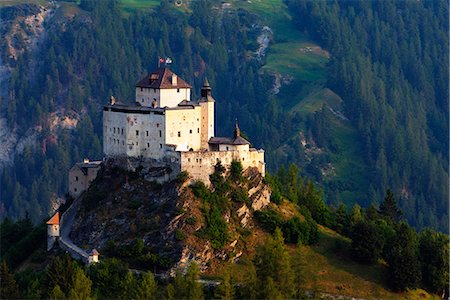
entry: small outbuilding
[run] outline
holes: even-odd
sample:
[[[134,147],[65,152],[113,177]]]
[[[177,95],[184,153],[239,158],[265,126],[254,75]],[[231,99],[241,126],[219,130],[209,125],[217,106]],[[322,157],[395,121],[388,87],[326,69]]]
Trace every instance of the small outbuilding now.
[[[88,262],[89,264],[94,263],[95,263],[99,262],[99,258],[98,258],[100,254],[99,253],[96,249],[93,249],[89,254],[88,258]]]
[[[49,251],[53,246],[56,239],[60,237],[60,215],[58,210],[47,223],[47,251]]]
[[[77,163],[70,169],[69,174],[69,193],[72,197],[76,198],[83,192],[88,189],[93,180],[97,177],[97,174],[101,167],[102,161],[91,161],[88,159],[84,159],[82,163]]]

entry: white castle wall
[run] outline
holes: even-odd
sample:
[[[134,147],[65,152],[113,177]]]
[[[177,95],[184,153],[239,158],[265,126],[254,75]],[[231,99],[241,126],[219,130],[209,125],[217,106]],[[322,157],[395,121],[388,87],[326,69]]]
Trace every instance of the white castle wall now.
[[[148,88],[136,87],[136,96],[135,101],[138,102],[143,106],[152,107],[152,103],[155,98],[156,100],[158,105],[160,102],[160,90],[158,89]]]
[[[207,149],[210,147],[209,146],[208,142],[211,137],[214,137],[214,126],[215,122],[214,113],[215,106],[214,108],[215,103],[212,101],[208,101],[210,102],[202,102],[200,103],[201,109],[201,130],[200,128],[201,135],[200,140],[201,138],[201,148]]]
[[[161,94],[160,100],[158,103],[158,107],[164,108],[165,107],[175,107],[181,102],[184,100],[190,101],[190,88],[181,88],[179,89],[161,89],[160,92],[160,96]]]
[[[200,106],[192,106],[194,107],[189,107],[174,109],[166,109],[165,114],[166,122],[165,126],[166,130],[166,144],[176,145],[176,151],[189,151],[191,148],[195,151],[200,150],[201,146],[201,127],[202,111]]]
[[[143,106],[152,107],[152,103],[155,98],[157,103],[156,107],[176,107],[181,101],[185,100],[190,101],[190,88],[170,89],[158,89],[148,88],[136,87],[136,102],[138,102]]]
[[[103,138],[104,152],[106,156],[122,156],[124,155],[132,157],[151,157],[157,159],[164,157],[165,147],[165,131],[164,114],[161,112],[152,112],[145,114],[108,111],[104,111],[103,115],[104,131]]]

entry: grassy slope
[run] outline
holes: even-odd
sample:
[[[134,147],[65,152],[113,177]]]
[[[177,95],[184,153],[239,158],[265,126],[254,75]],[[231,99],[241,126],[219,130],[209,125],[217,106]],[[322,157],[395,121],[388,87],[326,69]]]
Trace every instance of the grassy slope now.
[[[440,299],[420,289],[410,291],[403,293],[393,293],[387,287],[387,274],[386,265],[382,262],[373,266],[368,266],[354,262],[351,258],[351,241],[347,238],[326,227],[319,226],[319,234],[320,238],[318,244],[311,246],[302,246],[303,262],[303,275],[304,280],[302,287],[305,291],[320,294],[342,295],[350,298],[354,297],[368,299]],[[288,201],[284,201],[281,205],[277,206],[271,203],[271,208],[279,212],[286,220],[291,218],[298,213],[296,206]],[[247,272],[248,266],[244,263],[236,263],[233,275],[239,282]],[[292,255],[297,246],[289,243],[288,248]],[[215,277],[220,279],[220,274]]]
[[[263,0],[239,1],[231,1],[234,6],[249,10],[259,15],[265,24],[272,28],[274,35],[274,42],[270,45],[267,53],[266,62],[262,69],[271,72],[279,73],[285,76],[292,76],[293,80],[290,84],[282,87],[279,94],[275,95],[277,101],[290,112],[299,112],[304,116],[312,114],[325,104],[337,111],[342,110],[340,97],[324,87],[327,74],[326,65],[330,57],[329,53],[321,49],[319,45],[310,40],[305,34],[297,30],[287,7],[282,0]],[[362,146],[357,136],[356,130],[348,121],[336,119],[334,122],[333,131],[341,150],[340,154],[331,154],[331,158],[336,171],[336,176],[330,179],[349,183],[356,188],[352,191],[344,191],[338,196],[344,203],[351,205],[361,199],[368,186],[368,180],[365,175],[367,169],[362,157]],[[298,134],[293,131],[293,135]]]

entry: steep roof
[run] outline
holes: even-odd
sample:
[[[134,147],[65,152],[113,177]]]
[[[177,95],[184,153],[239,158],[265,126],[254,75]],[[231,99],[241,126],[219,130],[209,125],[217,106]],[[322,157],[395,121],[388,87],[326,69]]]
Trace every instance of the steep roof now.
[[[246,144],[250,145],[251,143],[242,137],[241,138],[240,131],[237,121],[236,122],[233,138],[223,137],[214,137],[210,138],[209,143],[210,144],[219,144],[238,145],[246,145]]]
[[[47,222],[46,224],[51,225],[59,225],[60,220],[59,216],[59,212],[60,211],[56,212],[54,216],[48,221]]]
[[[92,255],[97,255],[97,256],[101,254],[95,249],[93,249],[90,253],[89,255],[94,256]]]
[[[150,74],[149,74],[143,79],[136,84],[136,87],[152,88],[159,89],[188,88],[192,87],[187,83],[180,77],[168,68],[166,67],[162,67],[157,69]],[[172,76],[175,75],[177,79],[175,84],[172,83]]]

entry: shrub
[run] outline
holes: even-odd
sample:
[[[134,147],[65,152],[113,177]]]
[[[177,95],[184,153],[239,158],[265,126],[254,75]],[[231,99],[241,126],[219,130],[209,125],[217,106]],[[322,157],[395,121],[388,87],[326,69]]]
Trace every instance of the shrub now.
[[[262,226],[264,228],[270,232],[274,232],[277,227],[281,228],[283,224],[283,220],[281,216],[276,211],[272,210],[268,209],[270,210],[259,211],[255,211],[254,215],[256,219]]]
[[[186,236],[186,234],[182,231],[180,229],[176,229],[175,232],[175,239],[179,241],[185,240]]]
[[[177,175],[176,180],[179,184],[180,184],[184,183],[188,178],[189,177],[189,173],[186,171],[182,171]]]

